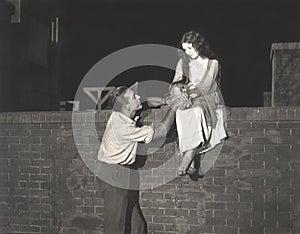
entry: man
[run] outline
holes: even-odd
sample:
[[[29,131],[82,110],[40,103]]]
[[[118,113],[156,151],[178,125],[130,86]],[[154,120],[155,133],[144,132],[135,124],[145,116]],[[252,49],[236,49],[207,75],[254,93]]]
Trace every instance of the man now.
[[[138,199],[133,199],[130,187],[130,167],[135,161],[138,142],[148,143],[155,139],[164,137],[171,127],[174,120],[175,112],[178,107],[186,103],[187,99],[183,94],[175,98],[169,98],[164,102],[171,107],[162,121],[161,125],[157,127],[147,126],[137,127],[133,119],[137,111],[142,108],[140,98],[137,94],[137,83],[129,88],[123,87],[118,87],[110,96],[109,101],[113,106],[113,111],[107,123],[98,155],[98,159],[101,163],[100,174],[100,178],[104,181],[103,185],[104,213],[104,234],[123,234],[127,231],[126,226],[130,226],[130,230],[132,234],[147,234],[146,222],[141,211]],[[126,216],[131,218],[131,223],[126,223]]]

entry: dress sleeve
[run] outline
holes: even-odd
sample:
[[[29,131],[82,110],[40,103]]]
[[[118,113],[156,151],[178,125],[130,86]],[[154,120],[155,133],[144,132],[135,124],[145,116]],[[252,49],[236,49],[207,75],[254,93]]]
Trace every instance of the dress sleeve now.
[[[207,71],[205,76],[204,76],[203,80],[200,81],[197,87],[205,93],[209,92],[211,88],[215,86],[214,84],[216,81],[217,76],[218,74],[219,64],[217,60],[210,60],[210,63],[208,67],[208,71]]]
[[[183,77],[182,63],[182,59],[178,59],[180,60],[178,61],[176,66],[175,73],[172,83],[173,83],[182,79]]]

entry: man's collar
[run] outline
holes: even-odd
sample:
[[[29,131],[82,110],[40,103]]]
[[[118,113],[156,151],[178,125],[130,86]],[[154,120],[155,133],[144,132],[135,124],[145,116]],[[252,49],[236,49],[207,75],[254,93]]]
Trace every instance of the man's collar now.
[[[130,118],[126,115],[122,113],[117,111],[114,111],[112,112],[118,115],[119,115],[120,118],[125,121],[131,124],[136,124],[136,121]]]

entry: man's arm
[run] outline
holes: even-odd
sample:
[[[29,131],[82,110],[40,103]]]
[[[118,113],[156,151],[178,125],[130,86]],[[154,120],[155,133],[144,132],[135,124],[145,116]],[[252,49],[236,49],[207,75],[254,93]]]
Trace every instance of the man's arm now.
[[[174,121],[175,113],[176,110],[174,110],[170,107],[168,107],[169,109],[166,115],[162,121],[158,126],[153,126],[154,130],[153,140],[156,139],[160,138],[165,137],[167,133],[170,129]]]
[[[182,94],[179,94],[175,99],[171,97],[169,100],[166,100],[166,104],[168,104],[168,107],[169,109],[166,115],[162,121],[158,126],[154,126],[154,132],[153,139],[157,139],[160,138],[165,137],[168,132],[172,126],[172,124],[173,124],[176,111],[179,107],[183,107],[183,106],[187,105],[188,101],[188,97]]]

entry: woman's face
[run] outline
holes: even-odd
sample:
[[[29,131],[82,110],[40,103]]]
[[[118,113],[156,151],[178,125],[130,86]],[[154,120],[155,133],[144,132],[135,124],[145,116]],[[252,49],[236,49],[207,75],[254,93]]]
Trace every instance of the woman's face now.
[[[195,59],[199,56],[198,52],[196,50],[193,46],[192,43],[189,43],[186,42],[182,43],[182,48],[184,51],[190,58]]]

